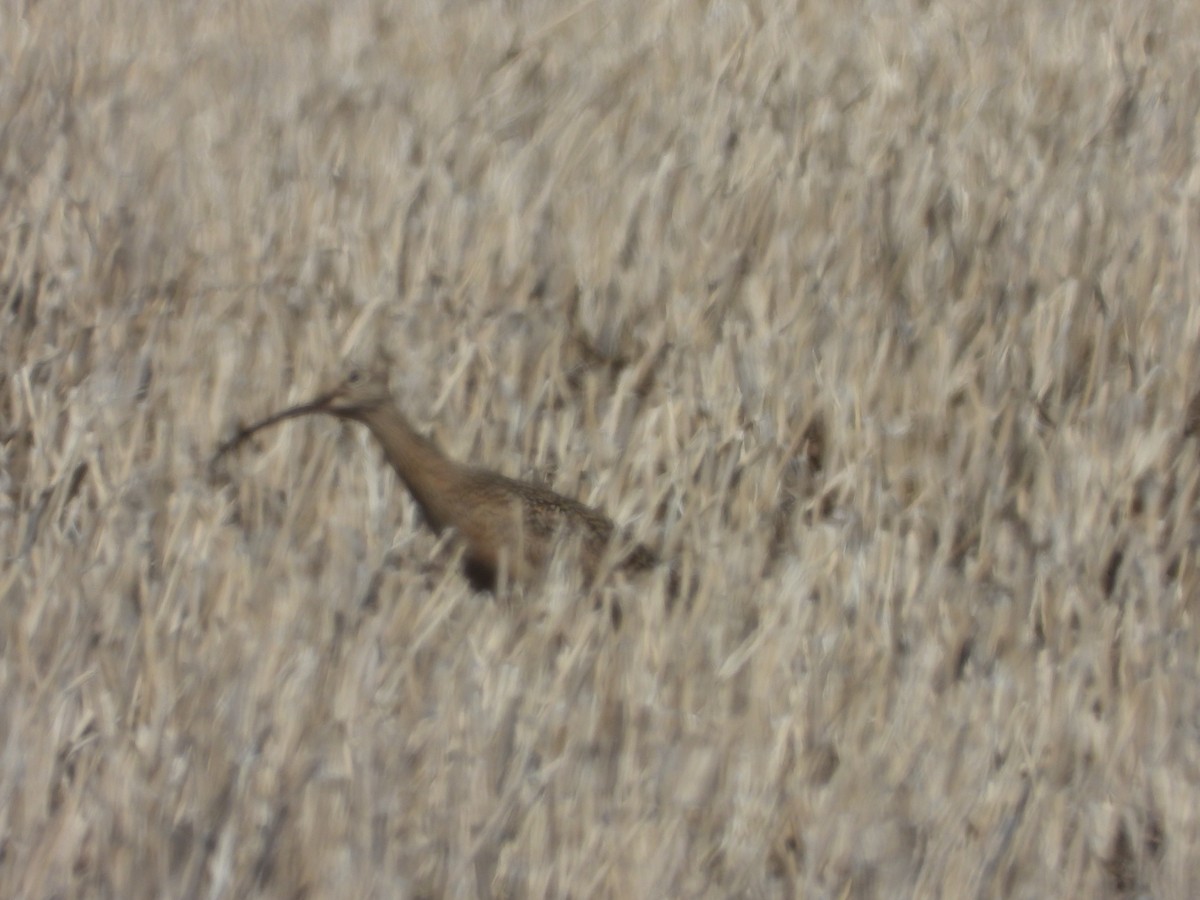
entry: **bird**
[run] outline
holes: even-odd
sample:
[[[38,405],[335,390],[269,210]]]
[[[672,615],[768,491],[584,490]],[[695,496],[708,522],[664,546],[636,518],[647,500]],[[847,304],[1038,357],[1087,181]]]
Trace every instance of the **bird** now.
[[[464,464],[448,456],[435,442],[416,429],[394,399],[384,367],[350,367],[335,385],[306,402],[288,408],[241,428],[217,448],[213,463],[259,431],[284,420],[311,414],[324,414],[365,425],[381,447],[385,458],[407,489],[434,534],[452,528],[464,545],[463,572],[476,590],[495,591],[503,568],[511,581],[527,586],[543,574],[559,540],[575,538],[579,541],[578,562],[586,583],[592,583],[610,550],[615,568],[631,572],[648,571],[660,563],[658,555],[642,543],[634,543],[600,510],[541,485],[508,477],[486,468]]]

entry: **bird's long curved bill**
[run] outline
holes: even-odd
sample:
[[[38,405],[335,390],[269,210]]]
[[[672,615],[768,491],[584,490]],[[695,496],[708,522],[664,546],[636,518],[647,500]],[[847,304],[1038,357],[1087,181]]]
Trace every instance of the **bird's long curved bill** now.
[[[214,462],[226,453],[234,450],[259,431],[285,420],[309,414],[326,411],[333,394],[325,394],[305,403],[290,407],[251,424],[240,428],[233,436],[219,445],[213,457]]]

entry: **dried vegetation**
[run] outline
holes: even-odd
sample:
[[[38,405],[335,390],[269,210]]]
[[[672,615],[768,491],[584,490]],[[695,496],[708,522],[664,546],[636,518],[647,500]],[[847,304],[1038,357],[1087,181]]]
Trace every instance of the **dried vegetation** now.
[[[1200,626],[1196,621],[1198,449],[1200,11],[1188,3],[709,2],[179,3],[15,0],[0,10],[0,896],[1191,897],[1200,893]],[[206,461],[234,425],[311,394],[347,354],[380,343],[397,359],[393,382],[411,415],[453,454],[594,502],[677,560],[699,587],[668,612],[662,578],[603,586],[626,614],[616,634],[563,564],[545,589],[499,602],[471,591],[363,433],[319,418],[285,424],[213,475]]]

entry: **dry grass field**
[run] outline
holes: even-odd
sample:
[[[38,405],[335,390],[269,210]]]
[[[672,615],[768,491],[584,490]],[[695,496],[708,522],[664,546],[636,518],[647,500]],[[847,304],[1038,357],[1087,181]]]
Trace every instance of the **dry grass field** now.
[[[542,0],[157,3],[140,0],[8,0],[0,15],[0,897],[332,897],[1195,897],[1200,891],[1200,228],[1200,7],[1166,0],[1044,3]],[[432,535],[364,428],[322,417],[284,422],[210,468],[212,451],[237,425],[310,395],[352,358],[385,355],[405,411],[451,454],[595,503],[673,561],[689,590],[671,604],[663,571],[583,586],[563,551],[542,585],[481,595],[461,576],[455,541]],[[600,608],[615,602],[625,614],[617,631]]]

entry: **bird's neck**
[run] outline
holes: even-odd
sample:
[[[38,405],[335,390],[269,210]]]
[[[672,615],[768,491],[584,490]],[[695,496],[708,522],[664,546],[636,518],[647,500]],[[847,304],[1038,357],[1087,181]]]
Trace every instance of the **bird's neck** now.
[[[436,531],[454,523],[453,499],[462,476],[462,467],[446,456],[430,439],[419,433],[394,405],[384,404],[360,411],[355,417],[366,425],[380,444],[388,461],[411,493],[431,527]]]

